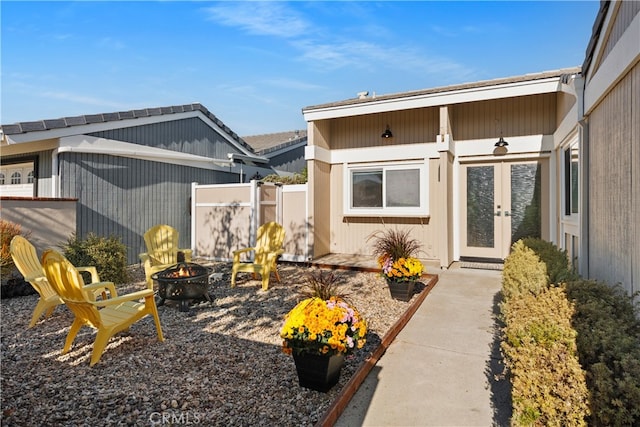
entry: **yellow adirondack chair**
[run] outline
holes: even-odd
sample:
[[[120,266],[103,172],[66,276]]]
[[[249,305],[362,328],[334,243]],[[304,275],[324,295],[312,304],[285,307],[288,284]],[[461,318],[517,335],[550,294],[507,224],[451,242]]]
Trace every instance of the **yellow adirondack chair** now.
[[[122,296],[118,296],[113,283],[105,282],[85,286],[82,277],[76,268],[60,253],[49,248],[43,253],[42,262],[47,279],[57,293],[73,313],[75,317],[66,339],[62,354],[68,353],[74,339],[82,326],[89,326],[98,330],[93,347],[90,364],[91,367],[98,362],[110,338],[118,332],[128,329],[131,325],[149,314],[153,316],[159,341],[164,341],[160,322],[153,291],[147,289]],[[112,295],[110,299],[95,302],[91,297],[89,290],[100,286],[107,287]],[[142,297],[145,302],[138,302]]]
[[[238,272],[249,272],[253,274],[254,280],[260,273],[262,280],[262,290],[268,290],[270,275],[272,271],[279,283],[280,277],[277,268],[277,258],[285,251],[282,247],[285,236],[284,228],[279,224],[275,222],[269,222],[260,226],[257,233],[256,246],[233,251],[233,261],[231,286],[235,287],[236,276]],[[255,251],[254,261],[250,263],[240,262],[240,255],[251,251]]]
[[[192,249],[178,249],[179,232],[171,226],[162,224],[154,226],[145,232],[144,237],[147,252],[138,254],[144,266],[146,280],[148,288],[153,290],[153,279],[150,277],[155,273],[164,270],[177,263],[178,252],[183,252],[185,256],[185,262],[190,262],[192,257]]]
[[[62,300],[57,294],[48,282],[34,246],[25,238],[18,235],[13,238],[10,244],[10,252],[15,265],[23,276],[25,281],[29,282],[39,295],[40,297],[33,313],[29,326],[29,328],[33,327],[38,321],[42,314],[45,313],[45,317],[49,317],[57,305],[63,304]],[[95,283],[100,281],[96,268],[92,267],[76,267],[80,271],[91,273],[91,282]],[[103,289],[94,289],[94,298],[100,295],[106,300],[106,294]]]

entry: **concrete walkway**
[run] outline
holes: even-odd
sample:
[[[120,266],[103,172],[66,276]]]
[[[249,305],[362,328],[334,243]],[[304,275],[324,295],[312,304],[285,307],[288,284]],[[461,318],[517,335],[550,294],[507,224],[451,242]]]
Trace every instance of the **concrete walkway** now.
[[[406,326],[399,334],[369,374],[335,425],[339,427],[366,426],[477,426],[508,425],[511,412],[510,394],[508,381],[495,379],[503,371],[496,336],[497,297],[501,287],[501,271],[456,268],[439,272],[439,281]]]

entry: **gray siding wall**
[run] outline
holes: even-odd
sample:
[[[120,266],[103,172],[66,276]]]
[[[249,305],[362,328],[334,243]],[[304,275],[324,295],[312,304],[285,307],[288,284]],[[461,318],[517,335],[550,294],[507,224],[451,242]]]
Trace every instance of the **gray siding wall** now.
[[[227,140],[200,119],[195,117],[186,119],[104,131],[89,134],[96,137],[111,139],[170,150],[209,157],[226,159],[229,152],[240,153],[236,148],[231,146]]]
[[[589,138],[590,153],[589,174],[589,277],[612,284],[619,283],[631,294],[640,290],[639,268],[640,262],[640,180],[636,172],[640,169],[640,62],[612,88],[612,89],[591,114],[589,118],[590,133]]]
[[[77,232],[80,237],[85,237],[91,231],[100,236],[109,236],[114,235],[120,237],[128,250],[128,263],[135,263],[139,261],[138,254],[145,251],[143,236],[144,232],[155,224],[164,223],[172,226],[180,232],[180,247],[190,247],[191,235],[191,216],[190,209],[191,183],[209,184],[235,182],[237,178],[236,174],[114,156],[98,154],[68,153],[61,153],[59,158],[61,181],[61,197],[78,198],[77,225]]]
[[[271,157],[269,161],[270,166],[274,169],[288,172],[297,173],[301,172],[304,167],[306,167],[306,161],[304,157],[304,146],[297,149],[286,151],[281,154]]]

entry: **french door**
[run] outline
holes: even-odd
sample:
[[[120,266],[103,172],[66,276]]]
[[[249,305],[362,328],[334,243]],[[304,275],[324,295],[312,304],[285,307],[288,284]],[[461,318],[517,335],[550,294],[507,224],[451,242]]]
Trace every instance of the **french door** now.
[[[462,199],[461,208],[461,245],[460,256],[470,258],[505,259],[512,243],[523,237],[541,237],[541,193],[542,165],[540,161],[514,162],[502,161],[489,163],[463,164],[461,171]]]

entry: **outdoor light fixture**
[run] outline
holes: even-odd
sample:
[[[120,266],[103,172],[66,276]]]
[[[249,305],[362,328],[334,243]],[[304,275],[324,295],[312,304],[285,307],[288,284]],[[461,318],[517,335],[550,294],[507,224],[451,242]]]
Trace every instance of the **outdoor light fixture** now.
[[[389,127],[387,124],[386,129],[382,134],[381,137],[384,138],[392,138],[393,136],[393,135]]]
[[[509,145],[507,141],[506,142],[502,136],[500,136],[499,140],[494,144],[496,148],[497,147],[505,147]]]

